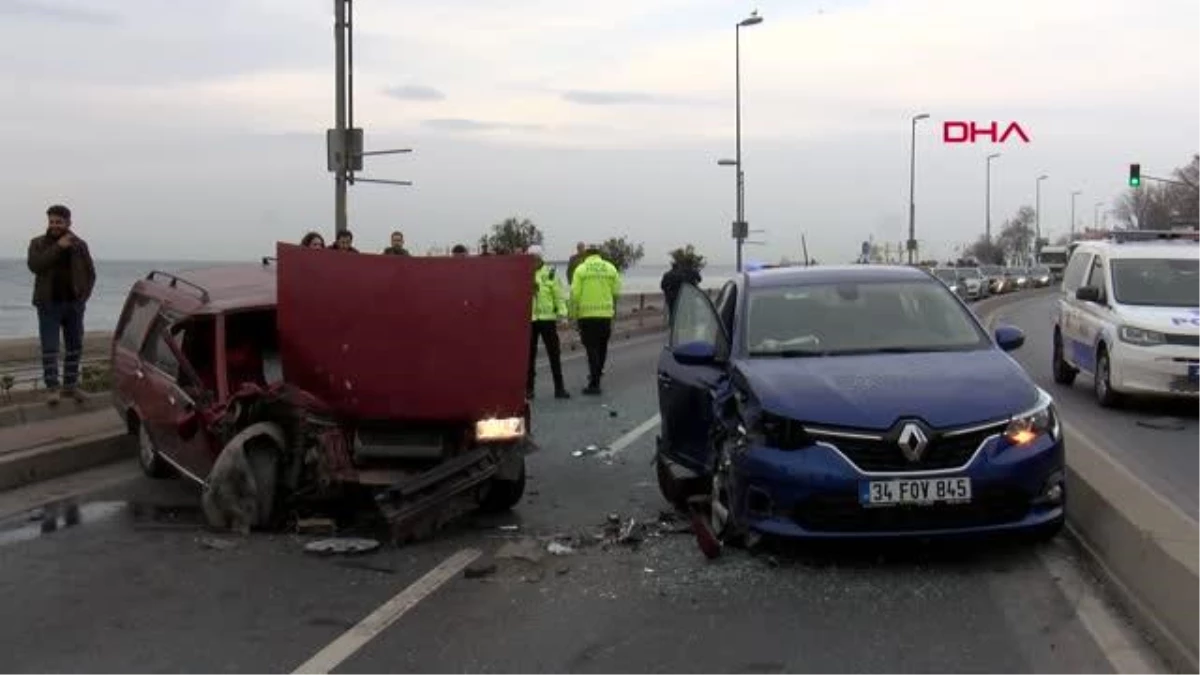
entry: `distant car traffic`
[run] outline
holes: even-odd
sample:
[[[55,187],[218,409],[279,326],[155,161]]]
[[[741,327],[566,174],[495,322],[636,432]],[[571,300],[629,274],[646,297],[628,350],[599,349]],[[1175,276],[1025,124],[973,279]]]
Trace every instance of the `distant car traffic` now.
[[[752,532],[788,537],[932,536],[1019,530],[1052,537],[1062,526],[1065,510],[1063,437],[1053,401],[1006,352],[1023,345],[1021,330],[1003,325],[990,335],[944,285],[919,269],[893,266],[844,266],[766,271],[739,275],[725,285],[715,303],[699,290],[687,285],[679,297],[674,321],[657,369],[662,430],[656,455],[659,484],[666,498],[680,505],[699,493],[710,500],[709,531],[725,542]]]
[[[935,268],[930,271],[934,276],[948,287],[951,291],[961,298],[966,296],[965,286],[959,282],[958,274],[954,268],[943,267],[941,268]]]
[[[1002,294],[1012,290],[1010,280],[1002,266],[988,265],[979,268],[981,272],[987,280],[989,294],[994,295]]]
[[[980,270],[975,267],[960,267],[955,269],[960,284],[963,288],[967,299],[972,300],[982,299],[988,295],[987,281]]]
[[[1029,269],[1029,275],[1032,287],[1042,288],[1047,287],[1052,283],[1054,277],[1050,269],[1045,266],[1038,266]]]
[[[1065,271],[1060,298],[1053,319],[1053,347],[1052,364],[1055,382],[1070,386],[1080,371],[1092,375],[1095,399],[1103,406],[1115,406],[1127,395],[1158,395],[1198,397],[1200,358],[1200,249],[1194,241],[1130,242],[1114,241],[1082,241],[1074,250]]]

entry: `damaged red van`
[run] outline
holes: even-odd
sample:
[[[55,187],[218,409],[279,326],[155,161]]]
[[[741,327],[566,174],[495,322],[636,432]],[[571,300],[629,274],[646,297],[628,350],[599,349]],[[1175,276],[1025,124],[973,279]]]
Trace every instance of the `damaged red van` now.
[[[139,462],[146,473],[157,478],[176,473],[203,487],[205,512],[211,524],[241,529],[274,527],[303,502],[369,496],[402,539],[472,509],[508,510],[522,499],[525,483],[525,456],[535,448],[529,433],[530,412],[524,389],[528,357],[530,286],[535,262],[528,255],[455,258],[348,255],[279,243],[276,256],[254,264],[229,265],[171,273],[155,271],[133,284],[113,338],[114,404],[139,442]]]

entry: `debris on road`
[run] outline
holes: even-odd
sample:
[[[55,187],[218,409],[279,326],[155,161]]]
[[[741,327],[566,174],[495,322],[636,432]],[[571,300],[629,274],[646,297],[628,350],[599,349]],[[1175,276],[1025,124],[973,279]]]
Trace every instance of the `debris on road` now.
[[[621,529],[616,539],[617,543],[635,545],[642,541],[641,529],[636,519],[630,518],[626,524]]]
[[[506,525],[502,525],[497,528],[501,531],[512,532],[520,531],[520,526],[513,524]]]
[[[374,551],[380,547],[380,541],[373,539],[348,537],[344,538],[328,538],[311,542],[303,547],[306,552],[319,555],[325,555],[344,554],[349,555],[362,554]]]
[[[658,521],[658,529],[661,533],[670,534],[688,534],[692,533],[692,524],[676,511],[660,511]]]
[[[238,543],[234,540],[209,537],[203,537],[197,541],[202,547],[213,550],[222,551],[231,550],[237,547]]]
[[[579,457],[589,456],[598,454],[602,451],[601,447],[594,444],[590,444],[581,450],[572,451],[572,456]]]
[[[551,555],[560,556],[570,555],[575,552],[573,548],[555,541],[548,543],[547,550]]]
[[[310,518],[301,518],[296,521],[296,532],[299,534],[322,535],[331,536],[336,533],[336,524],[334,520],[330,518],[320,517],[314,517]]]
[[[486,577],[495,574],[498,568],[497,564],[491,559],[480,559],[467,566],[464,572],[464,578],[471,579],[477,579]]]
[[[535,539],[529,537],[506,543],[499,549],[495,555],[496,559],[507,559],[522,560],[532,563],[539,563],[544,558],[541,548]]]

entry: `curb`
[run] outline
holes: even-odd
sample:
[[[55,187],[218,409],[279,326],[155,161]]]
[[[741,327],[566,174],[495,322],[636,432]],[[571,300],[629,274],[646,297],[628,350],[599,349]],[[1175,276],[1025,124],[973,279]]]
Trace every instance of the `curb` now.
[[[136,455],[136,440],[124,427],[116,426],[112,429],[52,444],[11,453],[0,456],[0,490],[8,490],[90,468]]]
[[[1147,633],[1162,657],[1179,672],[1198,672],[1200,665],[1198,638],[1200,615],[1196,601],[1200,591],[1197,556],[1198,538],[1196,522],[1164,499],[1075,427],[1064,422],[1064,436],[1071,438],[1067,445],[1068,532],[1092,559],[1101,577],[1107,581],[1124,607]],[[1006,297],[1010,302],[996,302],[977,313],[990,321],[1002,307],[1045,294]]]
[[[105,395],[89,394],[81,404],[68,400],[63,400],[57,406],[51,407],[43,401],[25,403],[7,406],[0,408],[0,427],[6,427],[58,419],[77,414],[96,411],[111,405],[111,396]]]

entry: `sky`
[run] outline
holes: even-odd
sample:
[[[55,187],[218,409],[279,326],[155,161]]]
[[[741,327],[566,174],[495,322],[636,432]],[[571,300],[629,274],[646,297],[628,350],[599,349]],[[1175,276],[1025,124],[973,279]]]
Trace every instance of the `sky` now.
[[[753,4],[723,0],[439,0],[435,2],[360,0],[354,3],[354,124],[365,129],[366,150],[413,148],[412,154],[368,157],[362,177],[413,181],[411,188],[360,183],[349,188],[349,222],[360,250],[382,250],[392,229],[403,230],[412,251],[474,242],[493,224],[511,216],[532,219],[544,231],[549,255],[564,258],[578,241],[624,236],[645,245],[647,263],[664,263],[668,250],[691,242],[715,264],[734,260],[735,170],[716,161],[735,155],[735,24],[756,9],[764,21],[740,31],[745,212],[756,243],[747,246],[746,259],[800,258],[802,236],[811,256],[823,262],[850,262],[867,238],[897,246],[907,237],[911,151],[915,150],[915,225],[924,256],[945,258],[980,235],[986,223],[986,155],[993,152],[991,216],[994,231],[1023,204],[1034,205],[1036,177],[1042,174],[1040,227],[1051,238],[1068,230],[1074,190],[1078,225],[1091,225],[1124,189],[1129,162],[1141,162],[1143,174],[1166,176],[1200,148],[1200,4],[1192,0],[774,0]],[[296,241],[309,229],[333,232],[333,177],[326,169],[325,133],[334,115],[333,3],[328,0],[0,0],[0,143],[5,150],[0,169],[0,237],[15,258],[44,227],[46,206],[59,201],[72,207],[76,229],[98,258],[227,261],[269,253],[277,240]],[[1031,140],[948,144],[942,138],[946,121],[1017,123]],[[911,117],[929,113],[910,149]]]

